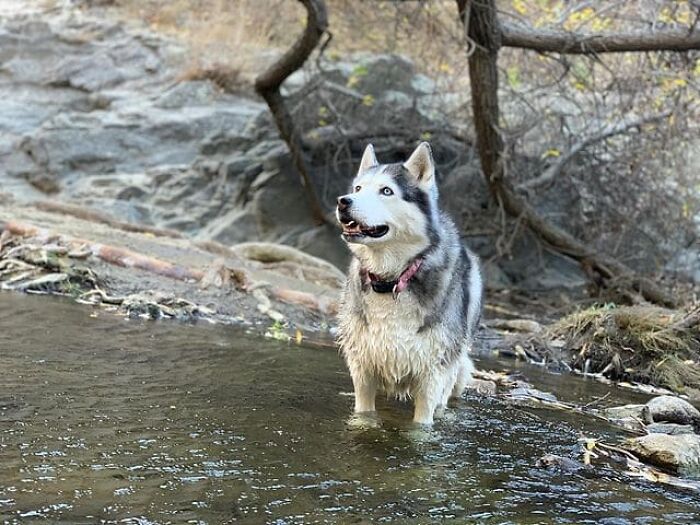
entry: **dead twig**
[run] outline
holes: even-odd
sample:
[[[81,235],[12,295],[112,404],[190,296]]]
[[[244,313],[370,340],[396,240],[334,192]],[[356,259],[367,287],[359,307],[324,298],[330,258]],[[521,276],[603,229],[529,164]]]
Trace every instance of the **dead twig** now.
[[[521,184],[519,188],[525,190],[532,190],[550,182],[558,177],[566,165],[582,151],[594,144],[608,139],[614,136],[623,134],[634,128],[639,128],[644,125],[664,120],[670,116],[672,112],[666,112],[662,114],[645,117],[628,122],[623,122],[615,126],[608,126],[599,132],[584,139],[572,146],[570,150],[560,157],[540,175]]]

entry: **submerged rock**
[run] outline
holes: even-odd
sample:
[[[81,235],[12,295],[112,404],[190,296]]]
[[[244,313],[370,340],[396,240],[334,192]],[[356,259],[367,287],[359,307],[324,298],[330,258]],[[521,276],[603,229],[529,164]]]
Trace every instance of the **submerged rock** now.
[[[625,417],[621,418],[608,418],[609,422],[621,428],[623,428],[632,432],[640,433],[644,433],[646,428],[644,422],[638,418],[634,417]]]
[[[558,402],[556,396],[548,392],[544,392],[532,387],[528,384],[519,384],[507,393],[508,396],[514,400],[525,401],[531,400],[545,402],[554,403]]]
[[[693,427],[689,425],[683,425],[672,423],[653,423],[646,426],[645,430],[650,434],[665,434],[672,435],[693,434],[694,432]]]
[[[587,469],[591,468],[590,465],[586,465],[578,461],[565,457],[552,454],[546,454],[538,459],[535,465],[537,468],[548,469],[556,469],[565,472],[575,472],[583,469]]]
[[[693,434],[672,435],[666,434],[651,434],[629,440],[625,443],[624,448],[635,454],[643,461],[679,474],[692,475],[700,473],[700,436]]]
[[[635,419],[640,421],[643,423],[652,423],[653,421],[649,407],[647,405],[637,404],[631,404],[627,405],[600,409],[597,413],[602,416],[612,420],[618,420]]]
[[[497,386],[495,382],[490,380],[473,379],[471,383],[467,384],[466,388],[466,392],[484,396],[495,396],[497,392]]]
[[[682,425],[692,425],[697,428],[700,427],[700,411],[688,402],[675,396],[666,395],[651,399],[646,405],[654,422],[659,422],[676,423]]]

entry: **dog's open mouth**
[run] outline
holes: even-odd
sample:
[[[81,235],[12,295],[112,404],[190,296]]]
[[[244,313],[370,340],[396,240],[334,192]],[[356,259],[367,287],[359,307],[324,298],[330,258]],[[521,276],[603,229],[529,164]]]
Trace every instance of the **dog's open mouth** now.
[[[389,227],[385,225],[372,226],[368,226],[353,220],[350,220],[346,222],[341,222],[344,236],[352,238],[363,237],[365,236],[375,238],[379,238],[385,235],[389,231]]]

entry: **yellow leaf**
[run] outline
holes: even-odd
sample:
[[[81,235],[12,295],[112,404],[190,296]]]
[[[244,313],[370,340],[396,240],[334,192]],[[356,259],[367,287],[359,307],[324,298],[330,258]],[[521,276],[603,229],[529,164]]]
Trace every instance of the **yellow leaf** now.
[[[374,105],[375,99],[371,94],[368,94],[363,97],[362,101],[363,105],[370,107]]]
[[[302,330],[296,329],[295,335],[295,339],[297,344],[301,344],[301,343],[303,339],[303,335],[301,331]]]
[[[449,74],[453,71],[451,67],[448,63],[444,62],[443,62],[439,64],[438,69],[440,72]]]
[[[523,0],[513,0],[513,7],[519,14],[524,15],[527,13],[528,9]]]
[[[555,148],[551,148],[546,151],[542,156],[542,158],[557,157],[561,156],[561,152],[557,149]]]

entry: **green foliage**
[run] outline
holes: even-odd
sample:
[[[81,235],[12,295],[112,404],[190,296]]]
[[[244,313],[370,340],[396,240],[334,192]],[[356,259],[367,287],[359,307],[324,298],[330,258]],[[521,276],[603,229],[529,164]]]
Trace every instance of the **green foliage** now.
[[[285,323],[281,321],[274,321],[268,328],[264,336],[279,341],[288,342],[291,340],[291,336],[287,332],[287,328]]]
[[[514,89],[518,88],[521,84],[520,77],[520,71],[518,65],[512,65],[506,68],[506,75],[507,81],[509,86]]]

